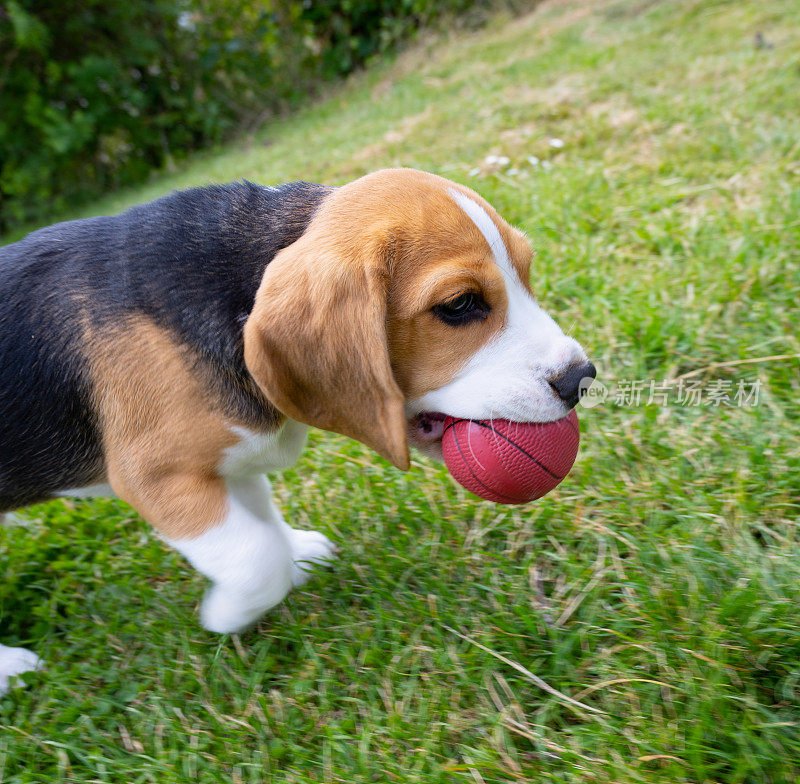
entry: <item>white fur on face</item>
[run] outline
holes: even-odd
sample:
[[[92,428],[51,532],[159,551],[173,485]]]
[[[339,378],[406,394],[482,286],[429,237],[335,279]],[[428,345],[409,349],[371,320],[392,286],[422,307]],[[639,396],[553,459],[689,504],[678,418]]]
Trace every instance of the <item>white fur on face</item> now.
[[[407,404],[408,415],[431,411],[473,419],[503,418],[513,421],[544,422],[561,419],[569,410],[547,381],[576,361],[586,361],[586,355],[577,341],[565,335],[552,318],[541,309],[519,279],[499,230],[484,209],[472,199],[455,189],[449,189],[450,194],[478,228],[486,240],[505,281],[508,304],[506,323],[498,334],[474,354],[451,382]]]

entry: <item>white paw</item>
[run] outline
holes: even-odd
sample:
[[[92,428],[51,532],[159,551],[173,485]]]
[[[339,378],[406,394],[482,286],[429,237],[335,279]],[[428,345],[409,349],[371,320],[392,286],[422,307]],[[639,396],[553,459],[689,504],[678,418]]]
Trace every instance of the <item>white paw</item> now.
[[[207,630],[218,633],[237,633],[243,631],[257,619],[260,612],[254,614],[243,602],[241,596],[223,589],[218,586],[213,586],[208,591],[202,603],[200,614],[201,623]]]
[[[33,652],[23,648],[14,648],[0,645],[0,696],[14,686],[13,680],[17,675],[37,669],[41,663],[39,658]]]
[[[203,626],[210,631],[220,633],[238,633],[248,628],[266,612],[283,600],[291,588],[290,570],[284,567],[281,571],[263,573],[259,581],[254,580],[244,585],[215,585],[210,588],[203,601],[200,614]]]
[[[310,578],[312,572],[317,565],[329,564],[335,559],[337,550],[333,542],[320,532],[314,531],[297,530],[293,529],[291,533],[291,543],[293,556],[292,573],[292,582],[295,587],[302,585]]]

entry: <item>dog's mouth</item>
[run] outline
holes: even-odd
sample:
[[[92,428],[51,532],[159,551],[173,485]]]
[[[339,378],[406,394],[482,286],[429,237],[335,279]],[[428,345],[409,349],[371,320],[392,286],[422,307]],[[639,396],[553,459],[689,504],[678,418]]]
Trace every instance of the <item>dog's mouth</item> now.
[[[438,412],[422,412],[409,419],[407,425],[408,439],[411,444],[427,455],[442,460],[442,450],[441,443],[444,431],[445,414]]]

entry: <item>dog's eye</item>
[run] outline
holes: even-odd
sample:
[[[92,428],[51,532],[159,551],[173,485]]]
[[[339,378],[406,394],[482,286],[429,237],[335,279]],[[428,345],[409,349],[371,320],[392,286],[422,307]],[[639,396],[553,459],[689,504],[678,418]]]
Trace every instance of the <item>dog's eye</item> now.
[[[453,326],[459,326],[486,318],[490,310],[488,305],[479,294],[469,292],[462,294],[445,302],[435,305],[432,309],[433,314],[447,324]]]

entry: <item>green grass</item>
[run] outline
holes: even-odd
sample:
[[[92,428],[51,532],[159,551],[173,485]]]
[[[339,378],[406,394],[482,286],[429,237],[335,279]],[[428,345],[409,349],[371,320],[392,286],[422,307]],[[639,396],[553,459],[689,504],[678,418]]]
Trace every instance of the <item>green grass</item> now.
[[[552,2],[519,19],[499,18],[481,32],[431,39],[354,79],[325,100],[135,191],[110,196],[85,214],[112,212],[180,186],[245,177],[267,183],[301,178],[338,184],[390,164],[422,167],[471,185],[528,234],[538,251],[532,282],[545,306],[586,346],[611,392],[627,379],[672,379],[691,372],[706,385],[717,379],[762,383],[759,405],[748,408],[614,403],[580,412],[584,442],[574,471],[555,493],[521,510],[480,502],[455,486],[443,468],[420,459],[403,475],[353,441],[316,432],[299,466],[275,479],[279,500],[293,526],[322,529],[341,545],[341,559],[240,638],[207,634],[195,620],[204,581],[147,531],[146,523],[120,501],[54,502],[20,512],[21,524],[0,529],[5,562],[0,607],[4,643],[33,646],[46,660],[46,669],[0,703],[0,781],[5,782],[677,782],[795,782],[800,776],[800,364],[796,358],[718,367],[718,363],[800,354],[800,6],[794,1]],[[579,708],[544,690],[512,662],[592,709]],[[509,156],[511,164],[496,172],[482,162],[489,154]],[[549,170],[526,161],[531,154],[549,162]],[[758,30],[773,47],[754,47]]]

